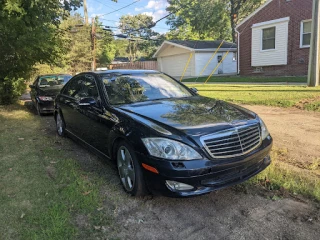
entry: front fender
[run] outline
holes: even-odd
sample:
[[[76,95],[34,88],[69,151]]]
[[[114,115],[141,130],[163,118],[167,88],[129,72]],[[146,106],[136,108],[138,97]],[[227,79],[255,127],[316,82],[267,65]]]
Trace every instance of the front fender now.
[[[146,127],[141,124],[135,122],[135,123],[131,122],[129,123],[121,122],[123,123],[116,124],[111,130],[109,134],[108,140],[109,144],[110,142],[108,150],[110,156],[113,157],[114,152],[113,152],[115,145],[117,142],[122,140],[127,142],[130,146],[132,146],[134,150],[140,153],[147,154],[147,150],[144,145],[141,139],[150,135],[150,131]]]

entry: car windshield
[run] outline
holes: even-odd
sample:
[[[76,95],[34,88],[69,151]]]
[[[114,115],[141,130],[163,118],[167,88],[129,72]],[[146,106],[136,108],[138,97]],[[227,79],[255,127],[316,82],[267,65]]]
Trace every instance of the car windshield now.
[[[100,75],[104,84],[106,90],[108,94],[109,100],[112,105],[116,105],[123,104],[139,102],[148,101],[159,99],[178,98],[189,97],[193,95],[184,87],[171,78],[163,74],[159,73],[132,75],[124,74],[109,74],[105,73],[107,74]]]
[[[41,76],[39,79],[39,83],[38,81],[39,87],[46,87],[57,86],[61,86],[67,83],[72,77],[71,75],[48,75],[46,76]]]

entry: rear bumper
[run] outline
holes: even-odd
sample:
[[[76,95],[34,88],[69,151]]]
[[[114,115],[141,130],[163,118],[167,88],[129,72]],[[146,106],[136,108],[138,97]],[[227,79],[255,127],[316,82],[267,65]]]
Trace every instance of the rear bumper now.
[[[272,138],[270,137],[263,141],[260,147],[252,152],[244,156],[228,160],[227,159],[219,161],[211,160],[207,159],[191,161],[182,161],[178,164],[177,162],[151,159],[145,156],[137,154],[139,159],[144,163],[154,167],[159,171],[159,175],[143,169],[146,183],[150,192],[154,194],[159,194],[172,197],[187,197],[201,195],[237,184],[249,179],[265,169],[272,162],[269,155],[272,145]],[[166,181],[174,181],[190,185],[194,187],[193,189],[185,191],[172,190],[167,186]]]
[[[53,113],[54,111],[54,101],[38,101],[38,105],[40,109],[39,109],[41,113]]]

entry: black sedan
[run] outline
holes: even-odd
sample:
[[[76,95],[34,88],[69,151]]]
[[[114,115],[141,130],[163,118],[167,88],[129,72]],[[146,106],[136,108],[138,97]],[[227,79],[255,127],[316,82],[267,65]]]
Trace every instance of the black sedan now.
[[[66,134],[71,137],[80,141],[105,158],[115,160],[118,168],[120,178],[125,191],[135,196],[142,196],[149,192],[163,194],[169,196],[191,196],[203,194],[245,181],[265,169],[271,162],[269,154],[272,144],[272,139],[263,121],[254,113],[244,108],[220,100],[198,96],[195,89],[190,89],[167,75],[156,71],[138,70],[110,70],[112,71],[82,73],[72,78],[64,87],[56,98],[54,115],[58,134],[62,136]]]
[[[54,100],[56,96],[60,91],[64,84],[66,84],[72,77],[72,75],[66,74],[53,74],[51,75],[41,75],[36,78],[33,84],[28,86],[31,88],[30,94],[33,104],[36,109],[38,114],[41,115],[44,113],[54,113]]]

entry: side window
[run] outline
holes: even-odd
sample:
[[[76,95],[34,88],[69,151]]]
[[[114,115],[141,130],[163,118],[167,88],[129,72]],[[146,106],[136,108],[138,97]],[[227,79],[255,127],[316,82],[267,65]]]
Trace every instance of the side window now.
[[[64,95],[72,97],[78,99],[79,99],[82,97],[80,96],[81,92],[83,83],[83,76],[79,76],[71,80],[70,81],[66,87],[63,92]]]
[[[276,31],[276,27],[270,27],[272,28],[267,28],[262,30],[262,50],[264,50],[275,49],[275,45]]]
[[[98,88],[97,88],[94,76],[87,74],[85,74],[82,83],[82,89],[80,93],[79,94],[81,98],[88,97],[94,98],[96,101],[100,101],[99,96]]]

